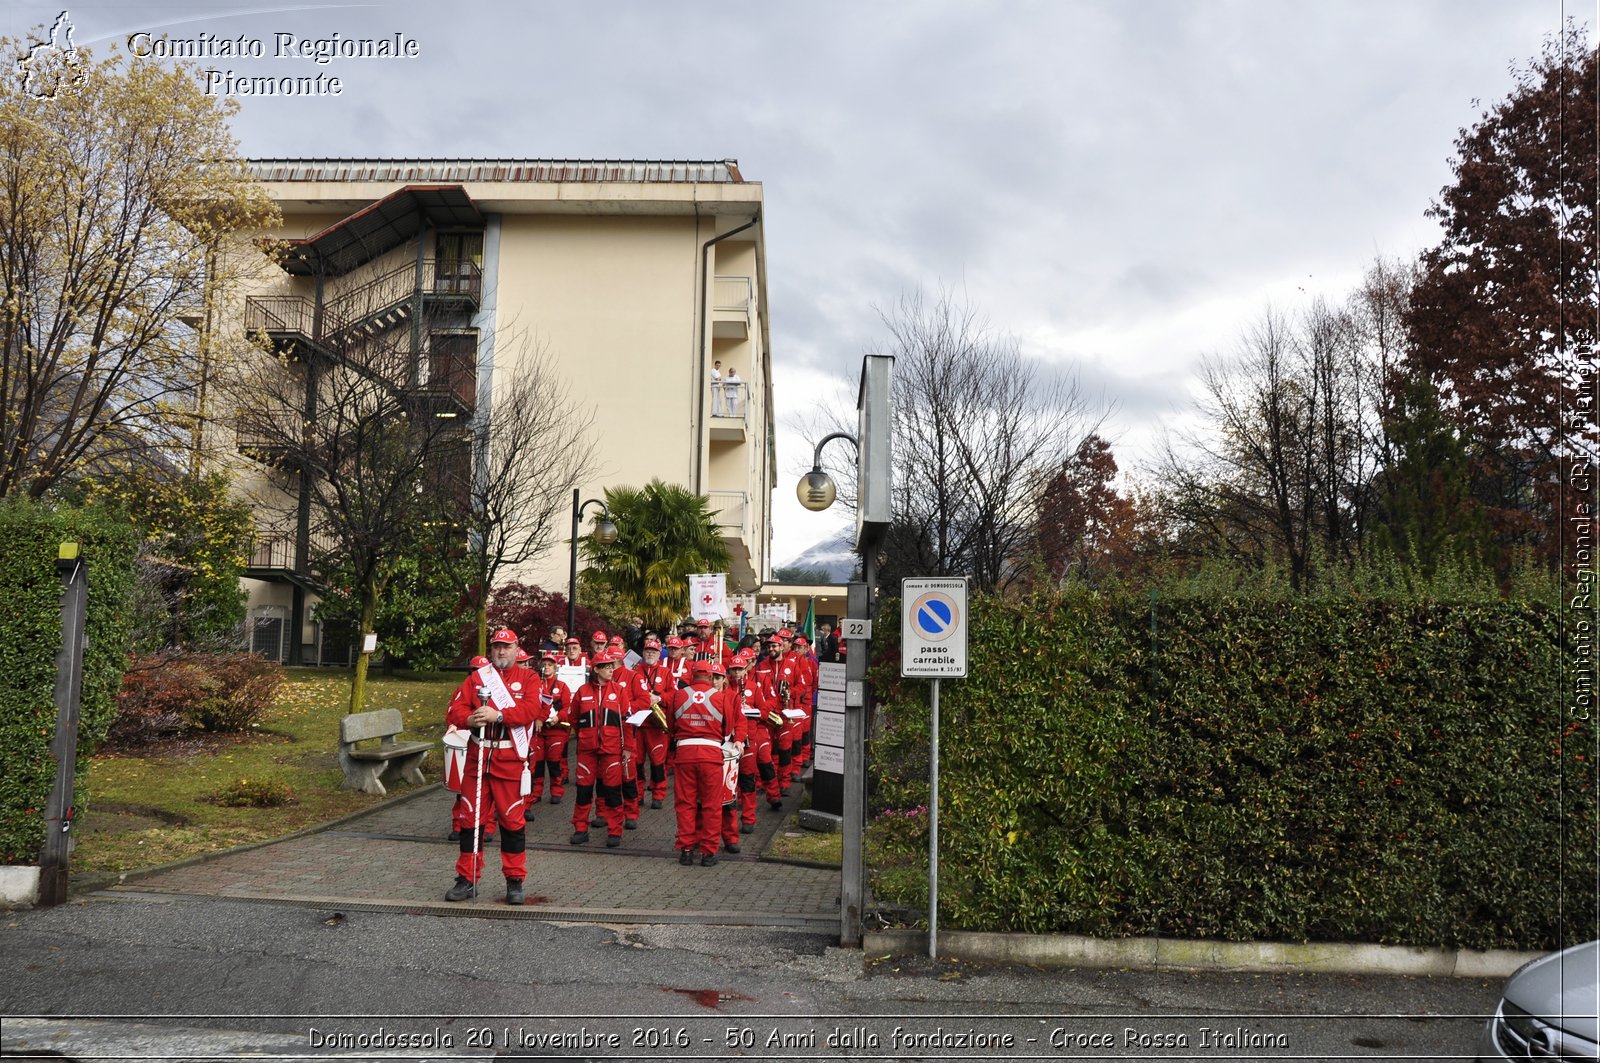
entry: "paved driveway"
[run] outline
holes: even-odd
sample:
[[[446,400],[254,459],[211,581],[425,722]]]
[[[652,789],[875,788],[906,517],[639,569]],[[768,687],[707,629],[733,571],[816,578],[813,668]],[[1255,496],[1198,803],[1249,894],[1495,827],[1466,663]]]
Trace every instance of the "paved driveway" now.
[[[717,867],[680,866],[674,846],[675,823],[670,794],[663,810],[643,809],[638,830],[626,831],[621,848],[605,849],[603,828],[592,829],[588,846],[571,846],[571,791],[560,805],[540,804],[528,829],[527,905],[518,909],[504,904],[497,846],[490,845],[480,899],[448,905],[442,897],[453,881],[458,845],[447,838],[453,793],[434,787],[323,831],[167,870],[114,887],[118,892],[199,896],[373,910],[419,910],[523,918],[824,927],[838,928],[839,872],[781,864],[759,859],[781,827],[786,830],[800,793],[786,799],[784,815],[762,808],[755,833],[744,837],[739,855],[723,854]]]

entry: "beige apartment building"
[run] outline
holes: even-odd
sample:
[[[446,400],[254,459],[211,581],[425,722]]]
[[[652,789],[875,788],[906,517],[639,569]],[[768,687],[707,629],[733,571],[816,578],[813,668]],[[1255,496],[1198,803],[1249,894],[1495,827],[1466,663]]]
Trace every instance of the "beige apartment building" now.
[[[357,337],[388,329],[416,358],[407,383],[427,411],[469,425],[486,424],[498,383],[510,377],[536,341],[571,379],[573,399],[596,413],[589,447],[599,470],[581,497],[600,498],[607,486],[641,485],[656,477],[706,495],[733,559],[729,590],[757,591],[768,569],[772,486],[775,462],[761,184],[745,180],[734,161],[368,160],[258,159],[250,165],[282,211],[287,254],[230,303],[226,313],[254,335],[264,333],[291,359],[338,358]],[[312,545],[303,505],[297,513],[294,480],[239,438],[247,472],[258,464],[256,488],[273,483],[283,497],[258,523],[258,546],[247,574],[249,635],[253,649],[292,663],[344,663],[349,646],[325,637],[312,617],[317,588],[305,562]],[[570,541],[563,528],[553,549],[514,578],[565,591]],[[739,382],[713,388],[710,374],[716,361]]]

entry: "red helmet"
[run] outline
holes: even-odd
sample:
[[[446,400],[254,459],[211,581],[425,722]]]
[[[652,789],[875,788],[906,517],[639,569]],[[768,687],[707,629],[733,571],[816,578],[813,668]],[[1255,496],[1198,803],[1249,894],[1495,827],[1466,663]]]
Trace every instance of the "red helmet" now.
[[[476,669],[486,666],[490,663],[487,657],[479,655],[472,658],[469,663],[471,668]]]
[[[516,644],[519,640],[516,634],[510,628],[501,628],[494,631],[490,637],[489,641],[491,644],[496,643],[505,643]]]

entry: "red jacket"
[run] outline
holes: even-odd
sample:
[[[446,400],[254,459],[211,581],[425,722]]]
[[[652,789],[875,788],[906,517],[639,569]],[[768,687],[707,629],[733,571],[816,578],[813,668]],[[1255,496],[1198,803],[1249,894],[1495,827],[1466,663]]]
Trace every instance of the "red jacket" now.
[[[690,647],[687,656],[695,660],[708,660],[719,661],[725,664],[731,653],[723,641],[714,637],[702,640],[695,640]]]
[[[752,726],[758,722],[765,721],[769,713],[776,712],[779,708],[776,697],[772,695],[766,685],[759,677],[747,676],[743,684],[728,687],[740,709],[741,715],[747,720],[747,726]]]
[[[665,662],[659,662],[654,666],[642,664],[633,673],[631,687],[631,705],[634,712],[651,710],[651,694],[657,695],[661,703],[661,713],[663,717],[667,714],[666,697],[677,689],[677,683],[671,671]],[[664,726],[657,717],[653,717],[644,724],[659,730]]]
[[[715,692],[710,683],[702,680],[672,694],[669,728],[675,743],[675,756],[682,762],[723,762],[722,743],[729,739],[742,742],[747,734],[745,720],[729,690]]]
[[[485,725],[483,738],[486,742],[495,743],[490,754],[491,761],[498,766],[502,762],[521,768],[523,759],[514,747],[511,729],[518,726],[529,727],[531,740],[532,725],[545,719],[545,711],[541,702],[542,682],[537,674],[524,667],[514,666],[500,671],[501,678],[514,700],[514,704],[504,709],[501,723]],[[470,715],[484,700],[480,695],[483,685],[477,672],[472,671],[454,693],[447,709],[447,723],[470,732],[474,730],[467,722]]]
[[[542,702],[547,712],[554,710],[557,715],[557,719],[546,724],[546,728],[571,728],[572,691],[558,679],[543,680]]]
[[[773,681],[781,693],[787,686],[787,696],[784,700],[784,708],[796,709],[809,708],[811,701],[809,672],[802,659],[798,654],[791,653],[778,660]]]
[[[578,751],[586,752],[620,753],[623,748],[625,717],[629,711],[628,691],[613,681],[599,685],[592,679],[573,692],[571,717],[578,736]]]

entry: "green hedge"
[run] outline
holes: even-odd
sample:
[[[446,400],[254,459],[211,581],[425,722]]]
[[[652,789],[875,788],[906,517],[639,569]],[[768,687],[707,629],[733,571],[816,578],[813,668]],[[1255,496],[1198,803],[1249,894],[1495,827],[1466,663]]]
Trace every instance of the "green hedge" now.
[[[1353,941],[1461,947],[1550,948],[1567,928],[1596,925],[1596,812],[1593,721],[1574,723],[1563,713],[1561,648],[1553,610],[1544,605],[1498,601],[1463,604],[1197,595],[1163,598],[1081,595],[1065,600],[971,603],[969,679],[944,683],[941,701],[941,926],[968,929],[1251,940]],[[926,876],[904,811],[927,803],[927,682],[897,679],[897,655],[875,667],[875,698],[884,703],[871,747],[874,809],[868,836],[882,843],[873,885],[878,900],[926,911]],[[881,647],[897,640],[897,603],[890,602],[874,631]]]
[[[0,772],[0,863],[36,863],[42,848],[44,808],[55,778],[55,761],[50,752],[57,714],[53,701],[56,654],[60,645],[60,583],[55,566],[59,542],[78,541],[89,566],[89,589],[78,751],[76,805],[83,808],[89,759],[114,717],[116,696],[126,659],[136,537],[128,525],[91,510],[57,509],[16,500],[0,503],[0,587],[4,588],[6,607],[0,614]]]

